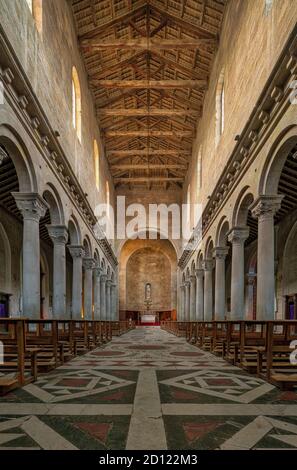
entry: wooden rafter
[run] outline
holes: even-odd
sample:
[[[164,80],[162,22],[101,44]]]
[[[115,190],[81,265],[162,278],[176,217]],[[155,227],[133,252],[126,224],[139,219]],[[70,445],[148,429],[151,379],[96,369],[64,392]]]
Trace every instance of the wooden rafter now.
[[[189,49],[199,49],[205,47],[213,47],[217,46],[217,41],[214,39],[207,39],[203,38],[199,39],[178,39],[180,40],[172,39],[142,38],[124,40],[122,39],[116,39],[107,41],[103,41],[94,39],[86,39],[80,42],[81,48],[89,51],[100,51],[120,49],[145,50],[146,51],[154,50]]]
[[[170,186],[181,187],[188,168],[197,122],[201,118],[204,98],[218,41],[226,0],[197,0],[197,8],[193,6],[193,0],[178,0],[170,2],[165,0],[69,0],[72,5],[77,31],[79,44],[89,79],[90,88],[93,94],[99,126],[110,170],[116,186],[124,184],[131,188],[136,185],[143,185],[149,189],[156,185],[166,189]]]

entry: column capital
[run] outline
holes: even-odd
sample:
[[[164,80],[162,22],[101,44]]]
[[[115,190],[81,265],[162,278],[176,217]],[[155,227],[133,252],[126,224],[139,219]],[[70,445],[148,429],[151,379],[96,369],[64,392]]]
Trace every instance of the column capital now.
[[[189,281],[192,283],[196,282],[196,276],[193,274],[192,273],[189,277]]]
[[[186,288],[190,287],[190,280],[186,280],[184,284],[185,285],[185,289]]]
[[[91,270],[93,269],[95,264],[95,260],[92,258],[83,258],[83,266],[85,270]]]
[[[95,265],[95,267],[93,269],[94,274],[96,278],[100,278],[100,276],[102,272],[102,268],[97,265]]]
[[[107,279],[107,275],[105,274],[101,274],[100,278],[100,282],[102,283],[106,283]]]
[[[83,258],[83,257],[85,253],[83,246],[79,245],[70,245],[69,244],[68,249],[73,259],[74,258]]]
[[[13,192],[11,193],[15,200],[16,204],[22,215],[24,219],[29,220],[33,220],[39,222],[40,218],[41,218],[45,215],[46,211],[49,207],[45,200],[37,193],[25,193]]]
[[[46,225],[50,237],[53,243],[56,244],[64,245],[67,243],[68,239],[68,231],[66,226],[62,225]]]
[[[199,269],[195,269],[195,272],[198,279],[200,278],[200,279],[204,277],[204,269],[198,268]]]
[[[212,259],[206,259],[202,261],[202,264],[204,271],[212,271],[214,267],[214,260]]]
[[[228,233],[228,241],[229,241],[233,244],[237,244],[239,245],[244,243],[247,239],[249,235],[249,227],[247,226],[236,226],[238,227],[233,227]]]
[[[185,288],[185,283],[184,283],[180,285],[180,288],[184,290]]]
[[[251,212],[253,217],[262,220],[268,218],[273,218],[277,211],[280,209],[282,200],[284,197],[284,195],[260,195],[254,202],[250,207]]]
[[[106,282],[106,286],[110,288],[112,284],[112,281],[109,279],[107,279]]]
[[[257,278],[257,274],[255,273],[247,273],[246,276],[246,283],[249,285],[255,285],[256,283]]]
[[[225,260],[226,257],[229,251],[229,247],[215,247],[213,251],[213,256],[217,259],[221,260]]]

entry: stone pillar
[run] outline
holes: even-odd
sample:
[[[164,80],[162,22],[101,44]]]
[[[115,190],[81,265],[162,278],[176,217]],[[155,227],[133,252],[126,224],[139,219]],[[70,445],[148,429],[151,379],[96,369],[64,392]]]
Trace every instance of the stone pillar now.
[[[107,275],[105,274],[101,274],[100,281],[100,304],[101,320],[106,320],[106,287]]]
[[[92,320],[92,310],[93,304],[92,300],[93,296],[93,277],[94,259],[92,258],[84,258],[83,260],[84,274],[84,319],[87,320]]]
[[[23,235],[22,258],[22,296],[23,306],[22,315],[29,318],[40,319],[40,251],[39,224],[40,218],[44,216],[48,207],[46,203],[38,193],[18,193],[16,192],[12,194],[23,217]]]
[[[196,277],[195,275],[191,275],[190,278],[190,321],[195,321],[196,319]]]
[[[185,284],[182,284],[180,287],[181,296],[180,301],[180,312],[179,319],[180,321],[184,321],[185,317]]]
[[[84,254],[84,250],[82,246],[78,245],[69,245],[68,248],[71,255],[73,259],[73,266],[72,289],[72,318],[76,320],[80,320],[82,311],[82,261]]]
[[[275,257],[274,253],[275,248],[274,243],[274,215],[280,207],[283,196],[279,195],[272,196],[264,195],[258,198],[253,204],[251,208],[253,217],[258,218],[258,237],[257,260],[257,320],[274,320],[275,314]]]
[[[247,273],[246,276],[246,284],[245,305],[245,319],[249,320],[253,320],[254,318],[254,293],[256,285],[256,279],[257,277],[256,273]]]
[[[100,308],[100,277],[102,270],[98,265],[96,265],[93,270],[94,293],[94,319],[97,320],[101,319]]]
[[[117,285],[116,283],[112,283],[111,286],[111,319],[115,322],[118,318],[116,302],[116,289]]]
[[[185,308],[184,321],[189,321],[190,317],[190,281],[186,280],[188,281],[185,281]]]
[[[229,231],[228,239],[232,244],[232,256],[231,279],[231,320],[239,320],[244,319],[244,302],[245,286],[244,263],[244,244],[249,235],[249,227],[234,227]]]
[[[68,240],[68,233],[67,228],[63,225],[48,225],[47,228],[49,235],[53,243],[53,318],[62,319],[66,318],[66,249],[65,247]]]
[[[214,264],[213,259],[207,259],[203,261],[204,271],[204,321],[212,321],[213,317],[213,285],[212,274],[214,266]]]
[[[225,267],[225,259],[228,253],[228,247],[216,247],[213,252],[215,260],[215,311],[214,309],[215,316],[215,320],[225,320],[226,302]]]
[[[202,269],[196,269],[196,278],[197,276],[196,285],[196,317],[198,321],[203,321],[204,319],[204,270]]]
[[[107,279],[106,284],[106,318],[107,320],[111,320],[111,285],[112,281],[109,279]]]

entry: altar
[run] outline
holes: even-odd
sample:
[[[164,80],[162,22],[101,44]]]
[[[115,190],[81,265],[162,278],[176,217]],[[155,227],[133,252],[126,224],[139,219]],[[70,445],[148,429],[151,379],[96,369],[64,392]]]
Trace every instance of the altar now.
[[[149,311],[145,310],[147,311],[142,311],[138,312],[138,325],[154,325],[159,324],[159,313],[154,311]]]

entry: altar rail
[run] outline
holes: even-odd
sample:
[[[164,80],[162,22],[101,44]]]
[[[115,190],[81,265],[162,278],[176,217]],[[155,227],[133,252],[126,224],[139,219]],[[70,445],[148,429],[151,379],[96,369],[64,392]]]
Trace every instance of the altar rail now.
[[[165,321],[161,323],[161,328],[177,336],[184,336],[189,343],[213,354],[223,357],[227,361],[284,389],[290,389],[297,386],[297,320],[255,321],[251,320],[241,321],[181,322]]]
[[[13,389],[36,380],[39,373],[50,371],[76,356],[103,345],[112,339],[112,336],[122,334],[134,328],[134,322],[124,321],[117,322],[109,321],[69,320],[51,320],[47,319],[39,320],[9,318],[0,320],[0,344],[4,354],[0,354],[0,396]]]

